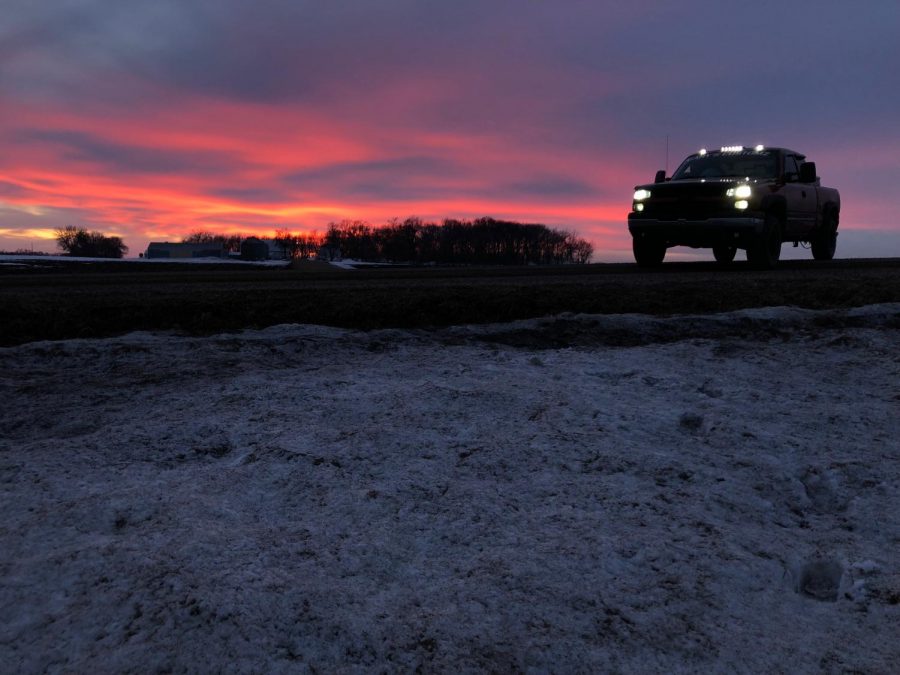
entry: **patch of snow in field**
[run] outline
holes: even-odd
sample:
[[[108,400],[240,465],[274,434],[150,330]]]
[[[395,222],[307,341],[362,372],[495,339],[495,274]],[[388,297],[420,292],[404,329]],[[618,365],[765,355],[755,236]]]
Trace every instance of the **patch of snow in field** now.
[[[343,259],[337,260],[326,261],[331,265],[343,269],[349,270],[353,270],[359,263],[358,261],[351,259]]]
[[[226,264],[272,266],[278,267],[290,265],[291,261],[283,260],[274,260],[252,261],[230,258],[218,258],[214,257],[204,258],[108,258],[78,257],[59,255],[43,255],[35,256],[12,254],[0,254],[0,261],[22,261],[39,262],[44,261],[87,262],[110,262],[151,264],[166,263],[189,264]]]
[[[226,264],[247,265],[277,267],[284,267],[292,265],[290,260],[244,260],[236,258],[217,258],[213,257],[207,258],[146,258],[128,259],[130,261],[150,264],[165,263],[206,264]]]
[[[355,331],[292,325],[205,338],[139,333],[113,339],[34,343],[0,350],[0,571],[0,661],[11,671],[287,670],[302,666],[328,671],[441,670],[891,672],[900,660],[900,455],[900,339],[900,305],[885,305],[837,313],[765,308],[708,317],[577,316],[436,331]],[[580,346],[560,346],[560,330]]]
[[[328,261],[330,265],[347,270],[354,270],[358,268],[373,268],[380,267],[384,268],[397,267],[409,267],[409,264],[401,263],[371,262],[348,258]]]

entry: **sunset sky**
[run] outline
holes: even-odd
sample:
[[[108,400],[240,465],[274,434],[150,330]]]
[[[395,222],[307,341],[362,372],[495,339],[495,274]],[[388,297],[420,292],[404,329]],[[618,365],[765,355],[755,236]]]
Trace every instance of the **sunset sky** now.
[[[270,234],[275,227],[322,232],[330,221],[359,217],[377,225],[393,217],[503,217],[577,231],[596,245],[596,261],[631,259],[626,217],[634,184],[649,181],[665,163],[669,136],[669,169],[700,147],[759,143],[792,147],[816,161],[824,183],[841,189],[843,204],[838,256],[900,256],[900,85],[900,2],[682,0],[677,3],[545,0],[0,0],[0,249],[54,250],[53,228],[71,224],[122,236],[135,256],[152,240],[176,240],[193,230]]]

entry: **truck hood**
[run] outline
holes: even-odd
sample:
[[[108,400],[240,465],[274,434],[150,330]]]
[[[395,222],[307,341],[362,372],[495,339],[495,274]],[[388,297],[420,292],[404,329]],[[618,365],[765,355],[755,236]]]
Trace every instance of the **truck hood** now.
[[[650,191],[654,198],[671,195],[710,196],[724,196],[724,193],[728,188],[743,184],[755,185],[766,181],[755,179],[735,178],[730,177],[726,178],[690,179],[645,184],[636,186],[635,190],[642,189]]]

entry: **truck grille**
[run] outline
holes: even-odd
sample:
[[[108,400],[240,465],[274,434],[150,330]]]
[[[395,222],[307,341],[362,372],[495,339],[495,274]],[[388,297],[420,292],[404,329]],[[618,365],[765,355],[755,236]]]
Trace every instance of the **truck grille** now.
[[[695,199],[659,200],[651,200],[646,203],[643,215],[649,218],[655,218],[661,220],[676,220],[680,219],[703,220],[722,214],[724,204],[722,198],[710,199]]]
[[[716,181],[711,183],[701,183],[689,184],[679,183],[654,185],[651,189],[653,193],[652,197],[646,201],[643,213],[644,217],[662,220],[676,220],[680,219],[703,220],[729,212],[730,201],[725,195],[728,184]]]

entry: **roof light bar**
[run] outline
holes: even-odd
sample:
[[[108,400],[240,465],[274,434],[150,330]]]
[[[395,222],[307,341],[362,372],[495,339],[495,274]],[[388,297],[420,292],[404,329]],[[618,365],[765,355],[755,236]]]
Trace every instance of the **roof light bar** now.
[[[740,152],[744,150],[744,147],[740,145],[734,146],[724,146],[720,148],[720,151],[724,153],[727,152]]]

